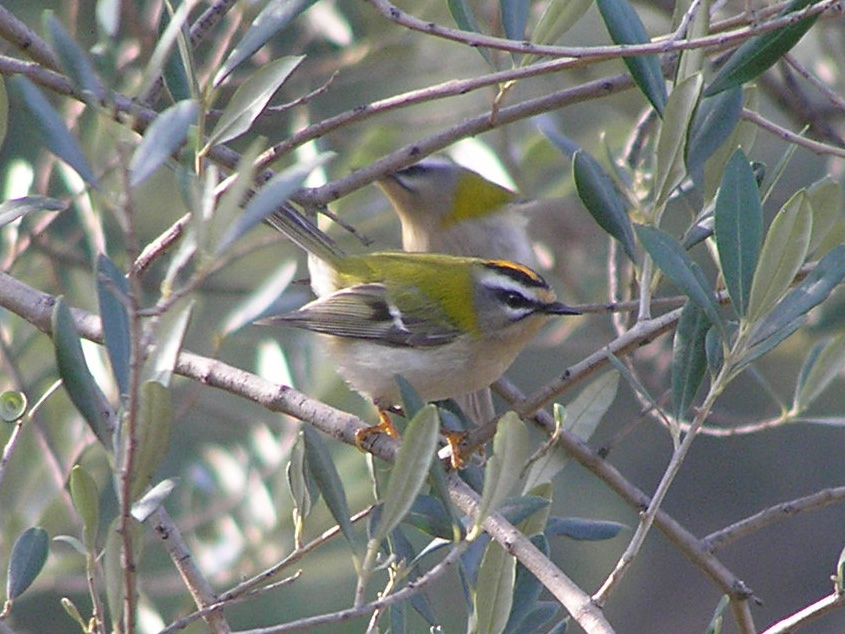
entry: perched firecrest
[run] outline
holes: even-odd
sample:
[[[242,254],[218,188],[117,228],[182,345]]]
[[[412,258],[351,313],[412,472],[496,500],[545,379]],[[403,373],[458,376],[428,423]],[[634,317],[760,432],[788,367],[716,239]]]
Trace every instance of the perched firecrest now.
[[[320,259],[322,267],[312,268],[312,284],[319,298],[293,312],[266,320],[262,323],[281,323],[317,332],[327,337],[330,355],[340,373],[353,389],[367,396],[381,409],[401,404],[395,376],[402,375],[425,401],[451,398],[485,388],[504,372],[519,352],[551,315],[578,314],[575,310],[557,301],[554,293],[541,276],[525,266],[508,261],[419,253],[389,252],[352,256],[346,255],[306,218],[293,213],[270,217],[269,222],[312,255]]]
[[[510,260],[536,269],[536,260],[527,230],[527,217],[519,210],[522,206],[516,193],[489,180],[475,172],[443,158],[429,157],[418,163],[384,177],[377,182],[391,203],[401,222],[403,250],[411,252],[427,252]]]
[[[390,201],[401,223],[403,248],[410,252],[431,252],[455,255],[509,260],[534,268],[538,266],[527,230],[528,219],[519,209],[517,194],[452,161],[438,157],[428,157],[419,162],[382,178],[377,183]],[[454,398],[462,410],[478,425],[492,420],[495,413],[488,383],[482,390]]]

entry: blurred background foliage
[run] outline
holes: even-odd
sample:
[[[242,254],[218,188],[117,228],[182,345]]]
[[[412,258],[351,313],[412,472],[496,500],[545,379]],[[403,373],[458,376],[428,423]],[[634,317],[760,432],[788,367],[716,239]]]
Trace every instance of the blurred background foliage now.
[[[180,479],[167,504],[201,569],[215,588],[227,588],[275,563],[293,548],[292,504],[284,472],[300,423],[232,395],[177,376],[173,379],[173,434],[157,476]],[[270,41],[223,86],[214,106],[220,109],[240,82],[268,62],[285,55],[306,55],[301,65],[271,102],[280,106],[314,93],[304,105],[270,111],[230,147],[242,152],[260,135],[269,147],[314,122],[402,93],[490,72],[490,65],[474,48],[391,25],[366,2],[321,0]],[[120,169],[138,140],[135,132],[70,100],[49,98],[71,125],[103,188],[82,193],[79,178],[34,141],[32,116],[12,90],[8,132],[0,156],[6,200],[31,192],[72,201],[71,208],[53,218],[36,213],[3,234],[5,249],[17,249],[26,234],[26,250],[2,254],[4,271],[75,306],[98,312],[92,262],[104,238],[109,254],[123,271],[130,263],[110,192],[122,190]],[[546,276],[569,304],[608,301],[608,239],[575,198],[570,162],[540,130],[553,129],[600,159],[623,156],[649,104],[634,88],[505,125],[450,147],[449,154],[494,179],[504,174],[526,198],[560,198],[559,204],[530,220]],[[756,434],[699,437],[665,500],[664,509],[701,537],[773,505],[842,484],[845,476],[841,375],[811,409],[831,424],[790,423]],[[310,396],[372,421],[372,407],[346,389],[306,333],[247,327],[221,339],[222,325],[269,273],[294,260],[301,266],[278,308],[293,308],[308,295],[303,255],[288,242],[259,227],[238,244],[234,261],[207,279],[194,295],[197,301],[183,347],[297,388]],[[116,512],[109,462],[62,389],[46,401],[16,447],[0,488],[0,567],[5,569],[14,539],[28,526],[43,526],[52,537],[81,531],[65,486],[71,465],[84,464],[103,493],[100,532]],[[763,600],[752,611],[761,629],[827,594],[843,541],[842,502],[799,514],[719,550],[717,556]],[[633,567],[605,608],[617,632],[704,632],[721,593],[655,529]],[[131,95],[155,44],[162,2],[10,2],[4,8],[45,37],[41,13],[49,8],[95,61],[105,85]],[[499,86],[386,112],[328,133],[301,151],[331,150],[335,155],[309,185],[341,178],[387,154],[489,110]],[[776,417],[782,412],[773,394],[788,402],[808,349],[829,331],[845,300],[840,291],[795,335],[727,388],[708,422],[725,430]],[[303,577],[285,588],[226,610],[233,629],[247,629],[347,607],[356,581],[346,544],[336,538],[302,559]],[[635,486],[653,492],[672,452],[671,438],[622,382],[617,399],[590,440]],[[783,63],[757,79],[758,112],[779,125],[842,149],[845,108],[834,106]],[[58,600],[66,595],[88,614],[84,559],[67,543],[53,541],[45,571],[15,605],[9,625],[18,634],[74,631]],[[608,314],[592,314],[548,327],[508,371],[509,378],[529,393],[616,337]],[[9,312],[2,311],[2,389],[22,389],[35,401],[57,378],[51,339]],[[194,606],[156,537],[146,531],[140,569],[142,607],[139,631],[153,633]],[[572,461],[555,481],[552,514],[616,521],[635,528],[639,516],[589,471]],[[162,169],[132,192],[138,244],[146,245],[189,210],[176,171]],[[551,558],[588,593],[600,586],[628,542],[629,530],[611,541],[552,540]],[[371,184],[333,202],[329,209],[382,248],[399,248],[399,226],[384,196]],[[821,20],[791,53],[842,98],[845,24],[837,18]],[[763,208],[767,223],[791,194],[827,175],[841,183],[843,159],[797,147]],[[194,53],[201,78],[214,73],[223,55],[244,33],[264,3],[240,3]],[[626,71],[617,59],[520,81],[506,96],[509,104]],[[354,513],[374,500],[367,459],[352,446],[328,443]],[[638,377],[662,404],[668,400],[671,336],[664,336],[630,355]],[[457,576],[451,575],[427,593],[447,632],[463,631],[465,611]],[[568,46],[597,46],[611,43],[595,5],[560,42]],[[760,129],[749,158],[766,164],[770,174],[794,144]],[[633,4],[651,35],[672,31],[672,2]],[[422,20],[453,27],[446,1],[397,2],[397,6]],[[469,2],[483,32],[501,35],[499,6],[487,0]],[[112,397],[115,389],[102,348],[85,344],[86,357],[98,382]],[[669,205],[665,225],[680,233],[696,211],[682,199]],[[839,611],[801,629],[809,634],[844,631],[845,612]],[[335,523],[321,502],[306,522],[306,541]],[[144,292],[154,302],[167,265],[161,260],[143,278]],[[118,31],[110,38],[97,18],[119,9]],[[312,630],[363,632],[362,620]],[[364,249],[353,237],[332,226],[331,234],[351,249]],[[491,51],[496,67],[510,68],[511,54]],[[548,2],[530,4],[529,30]],[[719,15],[737,15],[740,3],[722,3]],[[423,620],[413,615],[408,631],[427,631]],[[0,442],[5,447],[13,426],[2,424]],[[184,631],[207,631],[199,620]],[[727,616],[724,632],[736,631]],[[163,95],[155,109],[171,104]],[[661,294],[677,292],[664,283]]]

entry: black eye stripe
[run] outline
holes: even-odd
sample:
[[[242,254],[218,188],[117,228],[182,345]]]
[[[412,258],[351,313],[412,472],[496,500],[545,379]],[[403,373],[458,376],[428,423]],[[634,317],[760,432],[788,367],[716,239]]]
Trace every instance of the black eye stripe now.
[[[498,299],[504,304],[511,308],[518,309],[533,309],[536,305],[535,301],[515,291],[504,289],[496,289],[495,293]]]

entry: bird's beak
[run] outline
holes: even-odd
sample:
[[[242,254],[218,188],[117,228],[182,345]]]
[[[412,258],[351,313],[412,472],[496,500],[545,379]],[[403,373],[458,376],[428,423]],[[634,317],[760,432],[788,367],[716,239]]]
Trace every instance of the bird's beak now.
[[[543,313],[553,315],[579,315],[581,312],[560,302],[555,301],[545,305],[542,311]]]

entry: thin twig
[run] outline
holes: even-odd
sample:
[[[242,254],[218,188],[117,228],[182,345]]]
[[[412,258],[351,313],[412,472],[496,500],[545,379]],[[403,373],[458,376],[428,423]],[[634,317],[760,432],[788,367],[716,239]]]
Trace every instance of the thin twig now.
[[[219,602],[210,584],[195,564],[193,558],[176,525],[169,516],[164,507],[160,506],[153,515],[155,532],[161,540],[194,600],[197,606],[201,609]],[[231,631],[221,610],[213,610],[204,615],[207,624],[214,634],[229,634]]]
[[[787,618],[782,620],[761,632],[761,634],[788,634],[816,619],[845,606],[845,594],[835,591],[832,594],[806,607]]]
[[[845,158],[845,148],[836,147],[828,144],[812,140],[790,131],[767,119],[758,113],[744,107],[741,115],[743,119],[750,121],[763,129],[768,131],[788,142],[802,147],[820,155],[831,155],[840,158]]]

